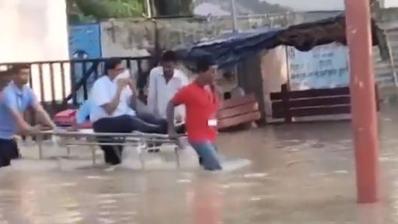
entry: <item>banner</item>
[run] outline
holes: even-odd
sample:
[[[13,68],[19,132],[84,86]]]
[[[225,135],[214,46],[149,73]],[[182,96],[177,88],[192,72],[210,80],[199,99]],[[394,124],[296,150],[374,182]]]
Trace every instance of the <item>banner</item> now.
[[[287,53],[289,70],[290,84],[291,90],[298,90],[315,89],[328,88],[345,87],[349,85],[349,64],[348,48],[343,45],[335,43],[319,46],[307,52],[302,52],[292,47],[287,47]]]

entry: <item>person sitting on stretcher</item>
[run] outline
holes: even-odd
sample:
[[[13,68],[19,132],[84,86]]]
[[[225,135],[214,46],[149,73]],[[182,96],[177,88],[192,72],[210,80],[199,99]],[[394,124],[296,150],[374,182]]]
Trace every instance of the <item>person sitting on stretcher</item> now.
[[[166,119],[159,118],[149,113],[137,113],[134,109],[138,100],[134,81],[128,77],[117,77],[125,71],[121,60],[117,58],[110,58],[105,63],[105,67],[106,75],[102,76],[95,82],[90,94],[89,100],[91,101],[90,108],[90,121],[92,122],[94,131],[98,133],[130,133],[134,131],[149,133],[166,134],[168,124]],[[117,165],[121,163],[123,146],[100,146],[104,152],[105,162],[110,165]],[[110,143],[109,139],[100,141]]]

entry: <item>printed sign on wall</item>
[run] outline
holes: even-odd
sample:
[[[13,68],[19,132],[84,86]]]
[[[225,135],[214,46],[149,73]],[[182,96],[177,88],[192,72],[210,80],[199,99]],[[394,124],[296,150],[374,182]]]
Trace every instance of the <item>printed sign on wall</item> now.
[[[345,87],[349,85],[349,65],[348,48],[343,45],[335,43],[319,46],[307,52],[302,52],[292,47],[287,47],[287,52],[290,80],[290,86],[291,90],[298,90],[315,89],[328,88]]]

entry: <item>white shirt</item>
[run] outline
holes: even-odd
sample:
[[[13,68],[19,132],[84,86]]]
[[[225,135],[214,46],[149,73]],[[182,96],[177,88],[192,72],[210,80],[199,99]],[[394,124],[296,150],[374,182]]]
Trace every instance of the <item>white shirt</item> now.
[[[180,89],[188,84],[188,79],[182,71],[175,69],[173,77],[167,83],[163,73],[163,68],[160,66],[151,70],[149,79],[148,94],[148,106],[150,111],[155,114],[163,118],[167,118],[167,106],[170,101]],[[176,117],[180,116],[184,121],[185,115],[185,106],[180,106],[175,109],[175,115]]]
[[[106,112],[102,106],[111,102],[115,95],[117,91],[117,87],[116,80],[112,81],[109,77],[105,75],[97,80],[94,84],[91,90],[90,99],[92,103],[92,107],[90,110],[90,118],[91,122],[99,121],[99,119],[111,117],[116,117],[124,115],[136,116],[136,112],[130,107],[131,98],[133,95],[132,91],[129,87],[125,87],[122,91],[119,104],[114,112],[110,115]]]

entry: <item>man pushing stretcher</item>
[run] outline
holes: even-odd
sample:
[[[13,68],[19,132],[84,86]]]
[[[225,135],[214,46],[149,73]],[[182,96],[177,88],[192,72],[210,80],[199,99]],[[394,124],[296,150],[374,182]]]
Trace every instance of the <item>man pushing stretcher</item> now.
[[[197,61],[196,69],[197,71],[197,76],[194,82],[183,88],[177,93],[168,105],[167,114],[169,127],[168,131],[170,136],[175,136],[174,117],[174,107],[181,105],[186,105],[186,125],[188,134],[188,138],[190,143],[197,153],[199,157],[200,164],[204,169],[212,171],[221,170],[222,168],[217,150],[216,149],[215,142],[217,135],[217,122],[216,115],[219,105],[217,93],[214,82],[217,68],[210,56],[205,56]]]
[[[1,77],[3,84],[6,82],[5,87],[0,93],[0,167],[9,166],[11,160],[17,158],[18,156],[17,144],[14,139],[14,136],[18,134],[23,135],[31,135],[39,132],[43,128],[40,126],[32,126],[24,120],[24,113],[29,109],[33,109],[37,117],[40,124],[50,129],[56,128],[54,124],[47,113],[38,101],[31,88],[27,86],[29,80],[30,66],[23,64],[18,64],[13,66],[10,70],[3,72]]]

